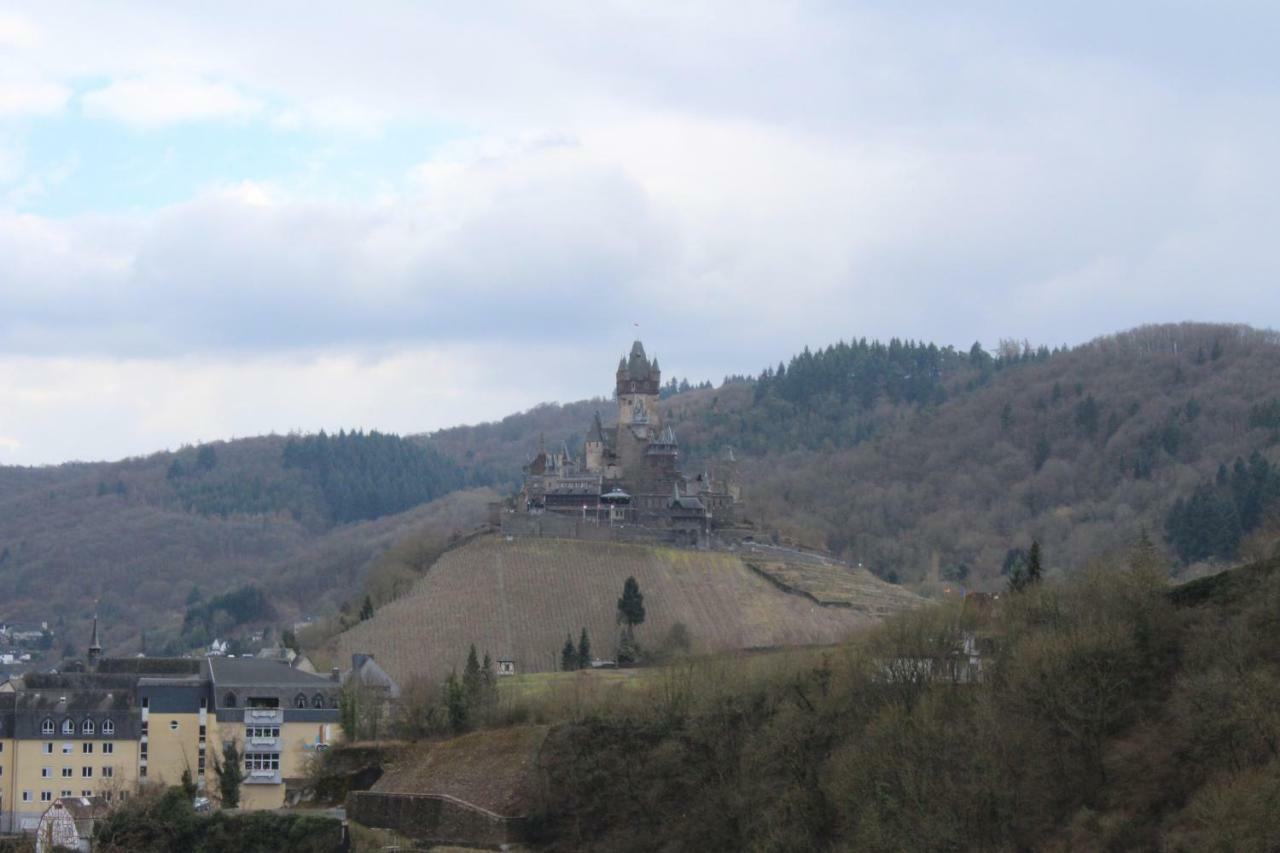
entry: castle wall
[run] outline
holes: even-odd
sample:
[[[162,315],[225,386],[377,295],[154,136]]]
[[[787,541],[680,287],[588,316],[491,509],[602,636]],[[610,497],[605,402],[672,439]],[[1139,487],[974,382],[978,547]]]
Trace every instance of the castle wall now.
[[[649,543],[701,547],[707,543],[698,531],[656,525],[658,518],[651,519],[655,524],[631,523],[611,526],[605,519],[597,523],[590,519],[584,521],[579,517],[549,513],[534,515],[519,513],[505,513],[502,519],[501,531],[504,535],[526,537],[579,539],[588,541]]]

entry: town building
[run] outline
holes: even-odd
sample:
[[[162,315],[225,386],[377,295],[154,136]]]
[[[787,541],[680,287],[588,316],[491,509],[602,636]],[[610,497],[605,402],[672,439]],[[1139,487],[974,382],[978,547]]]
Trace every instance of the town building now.
[[[202,795],[217,799],[216,761],[222,761],[224,742],[236,741],[245,773],[239,800],[243,809],[277,808],[285,805],[287,789],[300,785],[309,757],[339,737],[339,682],[273,661],[248,657],[172,658],[102,658],[95,619],[89,666],[85,672],[30,673],[10,679],[0,691],[0,832],[33,831],[55,799],[98,798],[108,804],[133,795],[144,785],[178,785],[187,770]]]
[[[563,443],[558,451],[549,451],[543,446],[524,470],[524,480],[514,508],[514,515],[557,515],[597,525],[647,528],[674,534],[675,540],[701,542],[715,529],[734,525],[738,498],[732,451],[727,451],[718,472],[704,471],[690,477],[681,472],[679,442],[672,426],[665,423],[659,403],[661,376],[657,358],[649,359],[638,339],[629,353],[620,359],[615,377],[616,423],[606,426],[598,412],[593,419],[580,452],[572,454]],[[505,519],[503,526],[510,532],[521,533],[530,526],[517,519]]]
[[[102,797],[60,797],[54,801],[42,815],[35,830],[36,840],[36,853],[51,853],[62,850],[73,850],[79,853],[89,853],[92,849],[92,838],[96,821],[106,813],[108,805]]]

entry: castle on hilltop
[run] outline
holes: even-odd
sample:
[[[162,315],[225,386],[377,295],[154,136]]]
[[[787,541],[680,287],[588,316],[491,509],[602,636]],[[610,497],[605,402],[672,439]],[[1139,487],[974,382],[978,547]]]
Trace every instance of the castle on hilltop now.
[[[659,407],[660,371],[657,358],[649,359],[640,340],[619,361],[616,376],[617,423],[606,427],[596,412],[581,451],[572,455],[564,444],[558,452],[548,452],[544,445],[524,470],[524,482],[515,506],[515,516],[559,516],[592,525],[615,529],[633,527],[667,531],[674,541],[701,542],[713,530],[734,524],[739,495],[731,449],[713,470],[686,477],[679,469],[679,444],[672,426],[664,423]],[[530,527],[513,518],[505,527]]]

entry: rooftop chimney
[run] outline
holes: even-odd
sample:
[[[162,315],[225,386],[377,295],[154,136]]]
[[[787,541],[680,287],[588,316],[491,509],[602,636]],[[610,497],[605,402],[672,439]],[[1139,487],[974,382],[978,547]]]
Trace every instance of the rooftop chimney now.
[[[335,666],[331,668],[331,673],[330,677],[332,682],[340,682],[341,678],[341,672],[339,668]]]

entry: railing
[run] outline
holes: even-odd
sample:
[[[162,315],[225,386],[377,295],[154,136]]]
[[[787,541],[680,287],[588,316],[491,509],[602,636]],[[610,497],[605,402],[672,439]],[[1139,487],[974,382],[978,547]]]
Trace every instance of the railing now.
[[[275,708],[246,708],[244,711],[244,721],[246,725],[278,725],[283,724],[283,709]]]
[[[245,784],[280,784],[282,780],[281,770],[254,770],[248,771],[244,780]]]
[[[280,747],[281,739],[277,737],[248,737],[246,740],[246,751],[253,752],[261,751],[274,752],[280,751]]]

